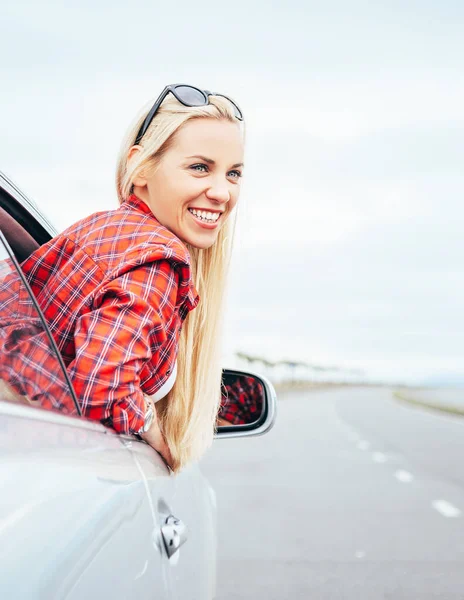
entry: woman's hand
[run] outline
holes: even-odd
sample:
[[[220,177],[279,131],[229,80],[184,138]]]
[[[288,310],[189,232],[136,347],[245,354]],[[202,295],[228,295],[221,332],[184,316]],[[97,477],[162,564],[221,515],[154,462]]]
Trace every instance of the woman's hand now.
[[[155,406],[153,406],[154,416],[152,424],[149,430],[145,433],[141,434],[142,439],[155,449],[163,458],[171,469],[173,466],[173,460],[168,446],[164,438],[160,429]],[[146,400],[152,402],[151,400]]]

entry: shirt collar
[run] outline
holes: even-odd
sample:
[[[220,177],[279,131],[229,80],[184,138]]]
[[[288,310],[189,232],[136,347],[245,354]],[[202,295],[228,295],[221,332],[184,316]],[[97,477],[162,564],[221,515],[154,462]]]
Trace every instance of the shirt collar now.
[[[142,200],[134,194],[132,193],[124,202],[123,204],[126,204],[131,207],[141,211],[146,214],[150,214],[156,219],[148,205]]]

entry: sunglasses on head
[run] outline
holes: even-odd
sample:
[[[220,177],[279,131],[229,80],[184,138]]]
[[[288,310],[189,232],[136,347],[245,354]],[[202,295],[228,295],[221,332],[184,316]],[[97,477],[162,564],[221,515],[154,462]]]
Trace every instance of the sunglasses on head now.
[[[243,116],[241,111],[237,105],[228,97],[222,94],[213,93],[207,90],[202,90],[193,86],[182,84],[174,84],[166,86],[150,110],[140,128],[135,141],[134,145],[138,145],[146,132],[160,106],[166,97],[168,93],[172,93],[179,102],[186,106],[195,107],[209,104],[209,95],[225,97],[234,107],[235,116],[238,120],[243,121]]]

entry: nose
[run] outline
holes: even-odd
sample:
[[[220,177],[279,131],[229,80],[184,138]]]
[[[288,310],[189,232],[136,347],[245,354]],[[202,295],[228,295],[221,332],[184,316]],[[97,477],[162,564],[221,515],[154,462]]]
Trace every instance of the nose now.
[[[230,192],[228,187],[225,182],[217,182],[207,189],[205,193],[207,198],[215,202],[220,203],[225,203],[229,201],[231,196],[230,197]]]

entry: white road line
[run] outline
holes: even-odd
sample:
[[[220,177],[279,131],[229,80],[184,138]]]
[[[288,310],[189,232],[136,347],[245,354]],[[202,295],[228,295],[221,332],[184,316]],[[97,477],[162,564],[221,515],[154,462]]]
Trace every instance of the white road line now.
[[[432,506],[441,514],[445,517],[450,518],[455,518],[461,516],[461,511],[450,503],[444,500],[437,500],[432,502]]]
[[[407,483],[412,481],[414,476],[410,473],[404,470],[397,470],[394,475],[398,480],[398,481]]]
[[[360,440],[357,444],[357,448],[364,451],[369,449],[370,443],[364,440]]]
[[[385,463],[387,460],[387,456],[384,454],[380,452],[375,452],[372,454],[372,458],[374,462],[381,463]]]

